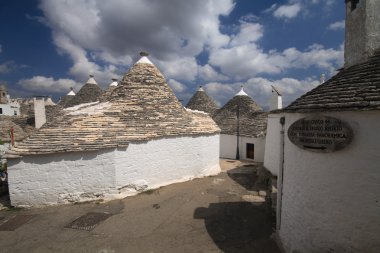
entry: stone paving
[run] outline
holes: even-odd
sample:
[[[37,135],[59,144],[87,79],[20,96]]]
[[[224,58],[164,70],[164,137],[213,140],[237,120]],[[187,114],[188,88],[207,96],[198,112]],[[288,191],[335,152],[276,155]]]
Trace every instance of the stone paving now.
[[[175,184],[146,192],[136,196],[104,203],[96,202],[32,209],[10,209],[0,211],[0,227],[14,228],[14,231],[0,231],[0,252],[93,252],[102,253],[135,252],[261,252],[269,253],[281,252],[271,237],[273,230],[273,220],[270,205],[270,200],[265,196],[269,193],[262,187],[268,182],[261,182],[257,175],[257,166],[246,162],[237,161],[221,160],[223,172],[216,176],[193,180],[189,182]]]

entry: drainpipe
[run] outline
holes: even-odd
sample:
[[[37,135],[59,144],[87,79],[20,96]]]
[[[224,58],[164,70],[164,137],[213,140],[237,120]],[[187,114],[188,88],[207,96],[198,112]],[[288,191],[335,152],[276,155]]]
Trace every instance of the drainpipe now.
[[[281,117],[280,120],[281,127],[280,136],[280,155],[279,172],[277,186],[278,184],[277,195],[277,201],[276,222],[276,230],[279,231],[281,227],[281,214],[282,202],[283,184],[284,164],[284,155],[285,135],[284,125],[285,123],[285,117]]]

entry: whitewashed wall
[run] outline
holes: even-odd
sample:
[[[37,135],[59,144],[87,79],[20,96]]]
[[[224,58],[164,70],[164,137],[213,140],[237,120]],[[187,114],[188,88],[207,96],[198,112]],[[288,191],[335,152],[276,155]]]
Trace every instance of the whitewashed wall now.
[[[284,115],[280,114],[269,114],[268,116],[267,131],[265,148],[264,165],[273,175],[278,175],[279,169],[281,165],[281,135],[280,133],[282,128],[280,122],[280,118]]]
[[[247,159],[246,148],[246,143],[254,143],[254,157],[253,161],[260,162],[264,162],[265,142],[265,137],[252,138],[240,136],[239,139],[239,149],[240,159]],[[230,135],[220,134],[220,158],[235,159],[236,157],[236,153],[237,137],[234,135]]]
[[[148,188],[155,188],[173,183],[186,181],[194,178],[217,174],[220,172],[219,161],[219,135],[211,136],[187,137],[168,138],[144,143],[134,143],[129,146],[127,156],[124,151],[119,150],[115,152],[116,180],[116,187],[120,189],[120,193],[128,194],[137,190]]]
[[[8,163],[9,185],[11,204],[15,206],[36,206],[60,204],[98,199],[114,199],[136,194],[144,190],[154,188],[172,183],[185,181],[193,178],[216,174],[220,173],[219,160],[219,135],[212,136],[184,137],[161,139],[148,142],[131,143],[128,148],[111,149],[91,152],[62,153],[49,155],[27,156],[17,160],[9,159]]]
[[[286,136],[285,141],[285,156],[281,222],[279,235],[287,252],[380,252],[380,147],[379,143],[380,137],[380,112],[359,112],[323,113],[323,115],[335,117],[348,123],[354,131],[354,138],[352,143],[343,150],[324,154],[305,151],[292,144]],[[311,114],[286,114],[286,131],[294,121]]]
[[[20,115],[20,109],[19,105],[18,107],[14,105],[6,104],[0,104],[0,108],[2,108],[2,114],[0,115],[15,116]]]

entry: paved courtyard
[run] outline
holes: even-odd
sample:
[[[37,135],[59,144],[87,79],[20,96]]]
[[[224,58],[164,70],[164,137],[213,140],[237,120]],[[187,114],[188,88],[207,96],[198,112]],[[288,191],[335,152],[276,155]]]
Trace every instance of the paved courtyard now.
[[[104,253],[133,252],[259,252],[267,253],[280,252],[271,235],[273,231],[273,222],[269,199],[265,197],[265,182],[257,177],[257,166],[251,163],[228,160],[220,160],[223,172],[216,176],[193,180],[189,182],[175,184],[127,198],[104,203],[96,202],[32,209],[12,209],[0,211],[0,252],[100,252]]]

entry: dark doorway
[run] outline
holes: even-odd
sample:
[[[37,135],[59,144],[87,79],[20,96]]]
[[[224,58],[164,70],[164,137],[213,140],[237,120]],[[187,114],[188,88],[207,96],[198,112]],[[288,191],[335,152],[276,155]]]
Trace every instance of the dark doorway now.
[[[247,143],[246,146],[246,154],[247,158],[252,159],[254,159],[254,144],[250,143]]]

